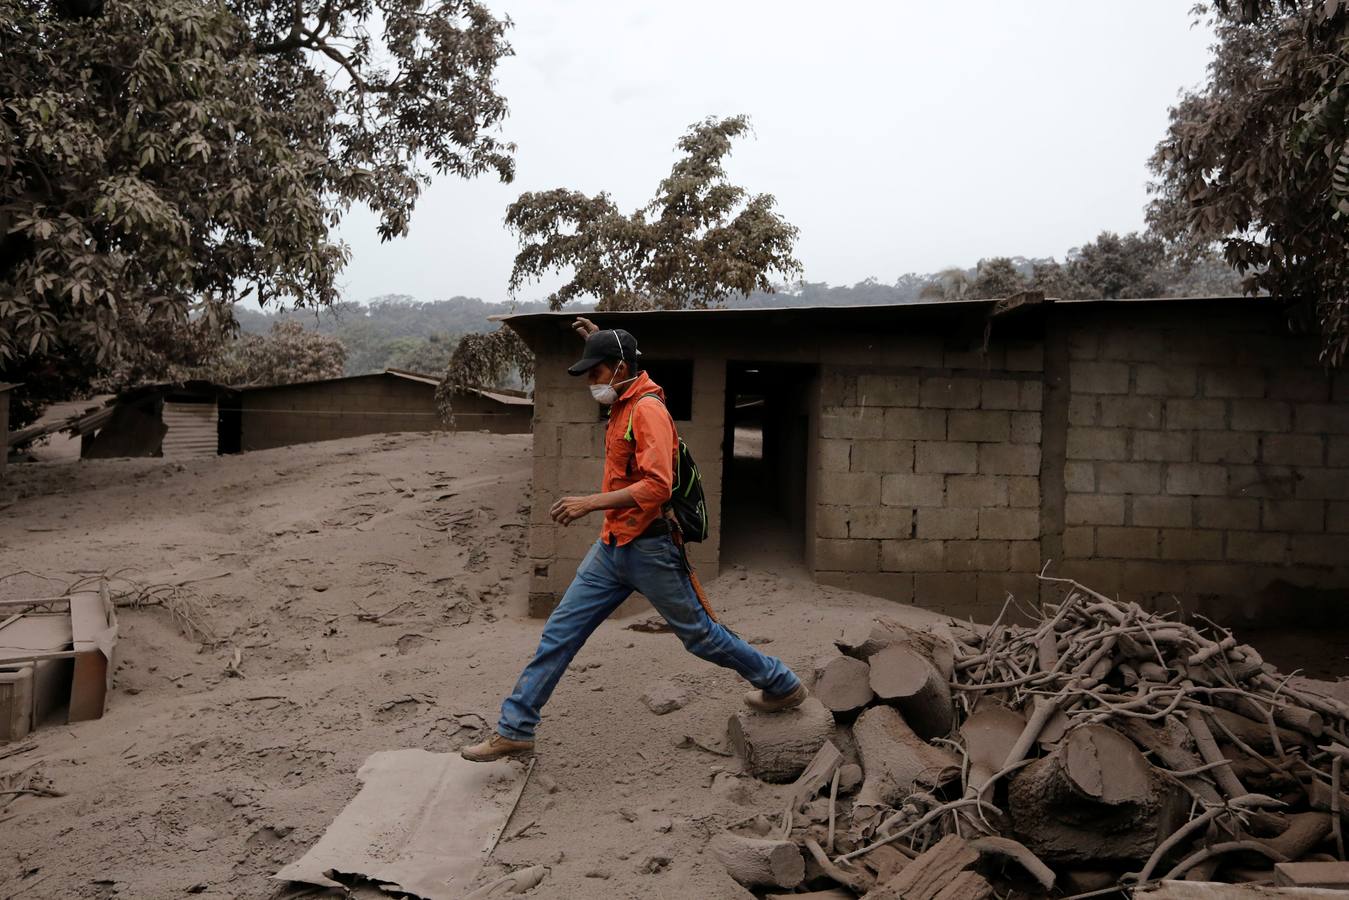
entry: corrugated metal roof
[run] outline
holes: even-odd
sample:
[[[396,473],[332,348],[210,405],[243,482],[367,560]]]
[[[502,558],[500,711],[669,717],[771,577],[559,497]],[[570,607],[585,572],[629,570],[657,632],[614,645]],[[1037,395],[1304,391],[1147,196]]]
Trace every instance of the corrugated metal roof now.
[[[163,405],[162,420],[167,429],[162,442],[162,454],[164,459],[185,459],[216,455],[218,451],[218,418],[216,403],[183,403],[167,401]]]

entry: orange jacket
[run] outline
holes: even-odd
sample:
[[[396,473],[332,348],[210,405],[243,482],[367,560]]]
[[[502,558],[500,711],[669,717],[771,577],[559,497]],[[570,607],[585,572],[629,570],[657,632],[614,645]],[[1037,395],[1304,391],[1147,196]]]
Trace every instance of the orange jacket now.
[[[612,406],[605,439],[605,462],[602,491],[607,492],[628,488],[638,505],[634,507],[606,510],[600,538],[606,543],[624,545],[643,533],[660,514],[662,505],[670,499],[672,491],[674,455],[678,440],[674,423],[664,404],[664,392],[644,371],[627,388]],[[644,395],[654,393],[661,397],[641,399]]]

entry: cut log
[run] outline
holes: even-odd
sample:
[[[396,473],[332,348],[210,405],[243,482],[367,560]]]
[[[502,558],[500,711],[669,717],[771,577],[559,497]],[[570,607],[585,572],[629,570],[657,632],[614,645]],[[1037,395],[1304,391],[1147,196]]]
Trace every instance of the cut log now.
[[[853,733],[859,748],[865,779],[856,799],[856,804],[866,806],[895,806],[916,789],[927,790],[947,783],[959,776],[960,768],[959,761],[951,752],[925,743],[911,730],[897,711],[889,706],[876,706],[865,711],[854,725]]]
[[[966,777],[965,796],[974,797],[993,775],[1001,769],[1025,727],[1026,722],[1022,715],[999,704],[984,699],[961,726],[960,733],[969,761],[969,770]]]
[[[743,762],[747,773],[760,780],[777,783],[789,782],[800,775],[833,732],[834,723],[831,715],[817,699],[809,697],[796,709],[767,714],[743,708],[731,716],[728,723],[729,737]]]
[[[963,871],[958,874],[934,896],[934,900],[986,900],[994,896],[992,885],[981,875],[972,871]]]
[[[1115,725],[1142,748],[1151,752],[1171,771],[1191,771],[1204,765],[1202,759],[1186,746],[1192,739],[1187,728],[1174,717],[1168,717],[1161,728],[1135,718],[1121,718]],[[1185,783],[1207,804],[1219,804],[1223,801],[1216,788],[1200,774],[1185,777]]]
[[[851,793],[861,786],[863,779],[863,771],[860,765],[853,763],[844,763],[839,770],[839,795],[846,795]]]
[[[764,886],[791,888],[800,884],[805,876],[805,862],[798,847],[790,841],[770,840],[743,836],[724,831],[711,840],[709,847],[734,880],[747,887]]]
[[[1145,860],[1151,854],[1159,834],[1169,834],[1181,813],[1180,804],[1171,802],[1174,795],[1160,775],[1154,772],[1132,742],[1105,726],[1084,726],[1072,732],[1058,751],[1031,764],[1015,776],[1009,787],[1009,807],[1016,833],[1029,848],[1043,859],[1055,862],[1096,862],[1108,860]]]
[[[935,900],[947,887],[953,885],[961,874],[978,860],[979,854],[963,839],[955,835],[947,835],[925,852],[909,863],[895,876],[866,894],[862,900]],[[951,896],[964,898],[987,897],[991,894],[958,893]]]
[[[860,710],[873,700],[874,694],[869,681],[870,668],[867,662],[847,656],[840,655],[818,661],[812,693],[831,712],[847,714]]]
[[[1253,720],[1245,715],[1231,710],[1217,707],[1209,707],[1205,712],[1243,742],[1255,749],[1267,753],[1275,753],[1274,741],[1269,724],[1264,718]],[[1309,738],[1301,733],[1277,726],[1273,729],[1285,751],[1294,747],[1310,743]],[[1219,742],[1225,742],[1225,733],[1219,728],[1214,735]]]
[[[944,679],[949,680],[954,674],[954,648],[949,640],[937,634],[908,627],[888,619],[876,618],[870,622],[855,626],[834,642],[835,646],[844,654],[860,660],[869,660],[873,655],[890,646],[897,644],[906,645],[932,662]]]
[[[910,727],[925,740],[949,735],[954,723],[954,708],[949,684],[931,661],[907,644],[896,643],[874,654],[870,660],[870,687],[880,699],[898,706]]]

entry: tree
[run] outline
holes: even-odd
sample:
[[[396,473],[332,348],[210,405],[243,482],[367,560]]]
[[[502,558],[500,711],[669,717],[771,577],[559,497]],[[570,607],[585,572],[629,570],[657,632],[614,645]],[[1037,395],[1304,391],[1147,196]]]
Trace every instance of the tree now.
[[[521,242],[510,277],[511,291],[554,270],[570,270],[571,279],[547,298],[554,310],[584,295],[598,299],[600,308],[703,308],[722,304],[730,296],[774,291],[773,272],[785,280],[800,273],[802,267],[792,254],[798,231],[775,212],[775,200],[770,194],[749,195],[744,188],[730,184],[723,164],[733,140],[750,130],[747,117],[709,118],[691,127],[677,144],[682,155],[649,204],[625,216],[604,192],[593,197],[565,189],[525,193],[507,209],[506,223]]]
[[[496,62],[512,52],[504,36],[509,23],[495,18],[479,0],[91,0],[6,0],[0,11],[0,380],[79,377],[60,368],[63,359],[86,359],[93,374],[164,371],[172,364],[197,363],[232,330],[234,301],[322,306],[337,297],[335,278],[347,255],[330,231],[354,201],[376,211],[383,240],[404,234],[415,202],[431,171],[469,177],[489,172],[511,180],[514,147],[493,136],[507,109],[494,83]]]
[[[1068,269],[1071,278],[1085,287],[1085,295],[1092,298],[1125,299],[1164,296],[1169,287],[1159,274],[1167,262],[1166,247],[1162,240],[1154,235],[1131,233],[1122,236],[1104,230],[1093,242],[1087,243],[1070,254]]]
[[[452,419],[454,395],[469,389],[498,387],[503,386],[514,376],[527,387],[534,379],[534,356],[527,346],[513,330],[503,326],[492,332],[467,334],[462,337],[456,347],[436,392],[436,398],[440,415],[448,421]]]
[[[1212,19],[1217,39],[1205,86],[1184,96],[1170,112],[1170,125],[1149,163],[1157,178],[1148,220],[1159,233],[1191,252],[1219,244],[1227,262],[1243,274],[1247,292],[1264,292],[1289,303],[1298,319],[1319,324],[1324,338],[1323,359],[1338,366],[1349,346],[1349,107],[1349,3],[1302,0],[1245,0],[1201,4],[1196,10]]]
[[[976,277],[969,293],[972,298],[981,299],[992,299],[1009,297],[1025,289],[1028,284],[1009,257],[995,257],[978,262]]]
[[[216,359],[208,365],[184,374],[229,385],[268,385],[287,384],[341,377],[344,372],[346,350],[341,341],[314,331],[293,320],[276,321],[267,335],[246,334],[226,346]]]

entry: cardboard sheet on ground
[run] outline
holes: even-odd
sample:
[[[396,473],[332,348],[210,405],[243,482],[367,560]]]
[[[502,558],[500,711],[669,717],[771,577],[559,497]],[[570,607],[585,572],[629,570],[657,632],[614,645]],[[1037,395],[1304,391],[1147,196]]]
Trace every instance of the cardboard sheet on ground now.
[[[425,900],[453,900],[464,897],[508,815],[526,772],[522,765],[505,760],[487,764],[467,762],[455,754],[430,753],[419,748],[377,752],[368,757],[357,774],[363,787],[305,856],[282,869],[273,878],[339,888],[341,876],[358,876]]]

